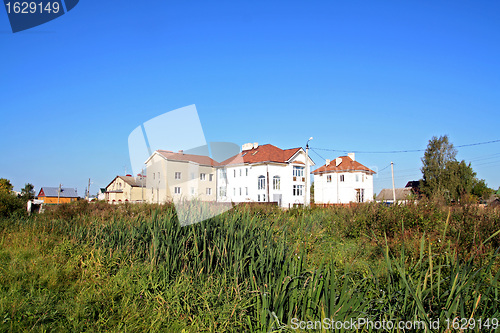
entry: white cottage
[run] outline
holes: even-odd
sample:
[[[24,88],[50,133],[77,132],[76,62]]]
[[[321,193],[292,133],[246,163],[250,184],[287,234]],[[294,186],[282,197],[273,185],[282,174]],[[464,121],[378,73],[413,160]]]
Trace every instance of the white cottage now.
[[[296,204],[304,204],[306,194],[305,189],[307,176],[307,187],[310,187],[309,169],[306,171],[306,159],[305,152],[302,148],[282,149],[270,144],[261,145],[249,143],[242,146],[242,152],[220,163],[217,178],[218,182],[217,201],[224,202],[277,202],[280,207],[291,207]],[[308,165],[311,166],[315,163],[308,157]]]
[[[354,153],[349,153],[348,156],[342,156],[331,161],[327,159],[325,164],[312,172],[314,175],[314,199],[316,204],[346,204],[352,202],[367,202],[373,200],[373,175],[375,172],[356,161]]]

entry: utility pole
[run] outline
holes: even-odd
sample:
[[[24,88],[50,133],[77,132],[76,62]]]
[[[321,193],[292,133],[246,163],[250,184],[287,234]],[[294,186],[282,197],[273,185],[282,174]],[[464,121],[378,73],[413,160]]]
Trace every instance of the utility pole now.
[[[309,170],[309,160],[308,155],[309,147],[308,143],[314,138],[312,137],[310,137],[306,144],[306,157],[305,166],[306,164],[305,171],[305,190],[304,188],[305,193],[304,202],[304,206],[307,207],[309,206],[309,190],[308,186]]]
[[[88,202],[90,198],[90,193],[91,179],[89,178],[87,190],[87,194],[86,198]]]
[[[57,204],[61,203],[60,202],[60,198],[61,188],[61,184],[59,184],[58,195],[58,197]]]
[[[393,194],[393,204],[397,203],[396,202],[395,184],[394,179],[394,172],[393,163],[391,160],[391,168],[392,178]]]

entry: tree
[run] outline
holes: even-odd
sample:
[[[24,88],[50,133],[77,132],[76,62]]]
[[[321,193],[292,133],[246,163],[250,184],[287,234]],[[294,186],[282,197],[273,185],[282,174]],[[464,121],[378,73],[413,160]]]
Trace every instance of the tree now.
[[[12,192],[13,187],[9,180],[4,178],[0,178],[0,217],[7,217],[17,211],[23,211],[24,204],[20,199],[15,196]]]
[[[445,184],[444,186],[447,191],[446,193],[449,193],[449,199],[454,199],[452,200],[458,201],[465,195],[471,193],[477,181],[476,175],[471,166],[469,162],[468,166],[463,159],[461,162],[455,161],[449,161],[446,166],[444,174]]]
[[[27,183],[23,189],[21,191],[21,198],[27,202],[28,201],[34,198],[35,196],[34,186],[32,184],[28,183]]]
[[[438,137],[432,137],[428,144],[422,160],[423,165],[421,169],[423,176],[421,183],[421,192],[429,197],[435,195],[443,196],[446,192],[446,176],[445,178],[447,163],[457,160],[455,159],[457,152],[446,135]]]
[[[472,190],[472,194],[484,200],[489,198],[494,191],[487,186],[484,179],[480,179],[482,180],[476,180]]]
[[[13,186],[10,182],[10,180],[4,178],[0,178],[0,192],[5,193],[9,193],[13,190]]]
[[[479,180],[472,168],[470,163],[468,164],[463,160],[459,162],[456,159],[456,151],[446,135],[438,138],[434,137],[430,140],[422,160],[423,165],[421,169],[423,176],[421,183],[421,192],[429,197],[436,197],[443,198],[448,201],[459,201],[471,195],[478,198],[486,198],[491,193],[484,180]]]

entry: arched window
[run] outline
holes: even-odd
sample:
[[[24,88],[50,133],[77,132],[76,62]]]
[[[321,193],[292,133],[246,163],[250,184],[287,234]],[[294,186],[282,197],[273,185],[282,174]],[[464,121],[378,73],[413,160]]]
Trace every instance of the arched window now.
[[[280,190],[280,176],[274,176],[273,179],[273,189],[276,190]]]
[[[265,176],[262,176],[262,175],[258,177],[258,190],[264,190],[266,188],[265,185]]]

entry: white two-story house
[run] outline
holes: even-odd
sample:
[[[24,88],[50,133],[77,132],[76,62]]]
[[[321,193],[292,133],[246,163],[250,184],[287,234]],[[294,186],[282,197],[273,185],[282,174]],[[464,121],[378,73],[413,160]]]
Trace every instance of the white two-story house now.
[[[327,159],[325,164],[312,172],[314,176],[314,200],[316,204],[346,204],[352,202],[367,202],[373,200],[373,176],[375,172],[355,160],[355,153],[349,153],[348,156],[342,156],[331,161]]]
[[[219,164],[209,157],[200,155],[184,154],[183,151],[175,152],[164,150],[157,150],[150,156],[146,162],[146,187],[145,192],[148,203],[161,203],[184,200],[216,201],[216,168]]]
[[[218,168],[217,201],[224,202],[277,202],[280,207],[291,207],[296,204],[304,204],[305,196],[306,176],[307,178],[307,187],[310,188],[309,170],[306,170],[306,154],[302,148],[282,149],[270,144],[261,145],[249,143],[242,146],[242,152],[220,163]],[[313,166],[314,162],[308,157],[308,165]]]

